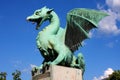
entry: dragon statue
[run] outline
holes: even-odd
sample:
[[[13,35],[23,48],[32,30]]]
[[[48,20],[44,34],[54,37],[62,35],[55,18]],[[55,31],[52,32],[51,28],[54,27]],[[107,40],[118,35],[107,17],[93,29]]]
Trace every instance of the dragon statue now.
[[[77,58],[74,54],[75,51],[78,50],[79,47],[82,46],[82,41],[88,38],[89,38],[89,31],[94,28],[96,28],[100,20],[106,16],[107,16],[107,14],[103,12],[95,10],[89,9],[80,8],[76,8],[72,10],[67,13],[67,20],[66,27],[64,30],[61,26],[60,28],[60,22],[59,18],[56,13],[55,13],[53,9],[48,9],[50,8],[43,7],[43,8],[36,10],[33,15],[27,17],[28,22],[29,21],[38,24],[36,25],[36,29],[37,31],[43,22],[48,20],[50,23],[49,25],[45,27],[42,31],[39,32],[37,38],[36,37],[37,46],[41,54],[44,58],[44,60],[41,66],[40,67],[36,67],[36,69],[42,69],[46,66],[44,65],[59,65],[76,68],[83,70],[82,71],[83,74],[85,70],[85,64],[84,59],[82,53],[78,53],[78,54]]]

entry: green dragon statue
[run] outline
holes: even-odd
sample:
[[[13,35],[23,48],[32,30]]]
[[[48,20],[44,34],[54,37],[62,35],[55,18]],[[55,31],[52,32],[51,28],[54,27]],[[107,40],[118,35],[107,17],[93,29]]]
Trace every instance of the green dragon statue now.
[[[33,23],[37,23],[36,28],[36,30],[38,30],[42,23],[45,21],[49,20],[50,24],[43,29],[43,30],[39,32],[37,38],[36,37],[37,46],[41,54],[44,58],[44,60],[41,66],[40,67],[36,67],[36,69],[43,69],[43,68],[46,64],[49,65],[59,65],[71,67],[77,68],[81,69],[84,74],[85,67],[84,58],[83,60],[83,56],[80,52],[78,55],[78,57],[77,58],[74,54],[74,50],[75,52],[81,45],[82,47],[82,41],[90,37],[88,36],[90,29],[96,28],[97,25],[100,20],[106,16],[107,16],[107,14],[103,12],[89,9],[80,8],[76,8],[72,10],[67,13],[67,22],[66,27],[64,30],[61,26],[60,28],[60,22],[59,18],[56,13],[55,13],[53,9],[48,9],[50,8],[43,7],[43,8],[36,10],[33,15],[27,17],[27,20],[33,22]]]

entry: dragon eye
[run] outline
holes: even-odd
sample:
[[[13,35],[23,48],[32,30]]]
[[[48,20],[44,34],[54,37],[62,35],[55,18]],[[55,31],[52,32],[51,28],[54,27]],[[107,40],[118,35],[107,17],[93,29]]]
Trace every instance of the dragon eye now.
[[[37,15],[39,15],[39,12],[34,13]]]

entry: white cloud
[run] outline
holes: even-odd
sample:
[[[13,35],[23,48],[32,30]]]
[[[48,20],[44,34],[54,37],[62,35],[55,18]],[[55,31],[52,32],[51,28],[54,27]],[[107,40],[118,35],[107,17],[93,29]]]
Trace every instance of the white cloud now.
[[[113,73],[114,72],[112,68],[107,68],[109,69],[105,70],[103,75],[97,78],[98,77],[94,77],[94,79],[92,80],[102,80],[109,77],[109,75]]]
[[[99,31],[103,34],[107,34],[107,35],[111,34],[116,35],[120,34],[120,28],[119,30],[117,24],[116,26],[117,21],[116,23],[117,15],[115,12],[111,11],[111,9],[107,9],[109,10],[103,10],[109,14],[109,16],[105,18],[101,21],[100,20],[99,27]]]
[[[111,43],[106,44],[107,47],[112,48],[114,47],[114,42],[109,42]]]
[[[104,4],[100,5],[102,4],[97,4],[97,8],[101,10],[104,9],[105,5],[106,4],[102,5]]]
[[[37,67],[35,66],[37,65],[31,64],[29,66],[21,70],[23,73],[27,73],[30,74],[33,67]]]
[[[31,69],[32,68],[37,67],[36,65],[32,64],[30,64]]]
[[[18,60],[14,60],[16,61],[12,61],[13,67],[17,68],[21,68],[19,67],[23,64],[22,61]]]
[[[106,46],[110,48],[114,48],[115,46],[120,44],[119,41],[120,40],[115,39],[117,40],[112,40],[112,41],[107,43]]]
[[[21,71],[24,73],[30,73],[31,69],[29,68],[25,68]]]
[[[119,3],[120,5],[120,0],[106,0],[106,5],[107,3],[108,9],[107,10],[103,8],[103,7],[102,5],[102,9],[99,4],[97,5],[98,9],[100,9],[105,12],[109,14],[110,15],[104,18],[104,19],[100,21],[99,26],[98,30],[99,28],[99,33],[109,35],[119,35],[120,33],[120,29],[118,28],[117,21],[120,21],[120,7]]]
[[[94,35],[93,34],[92,32],[89,32],[88,36],[89,34],[89,38],[90,38]]]
[[[116,12],[120,12],[120,0],[106,0],[106,4],[114,11]]]

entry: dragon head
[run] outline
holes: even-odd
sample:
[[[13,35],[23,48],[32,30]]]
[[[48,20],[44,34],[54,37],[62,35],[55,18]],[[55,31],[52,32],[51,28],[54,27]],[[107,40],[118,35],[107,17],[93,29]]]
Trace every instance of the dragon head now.
[[[32,23],[37,23],[36,28],[36,30],[38,30],[41,24],[45,21],[51,19],[52,16],[51,13],[53,10],[53,9],[46,8],[46,6],[42,8],[35,11],[33,15],[27,17],[27,21],[34,22]]]

